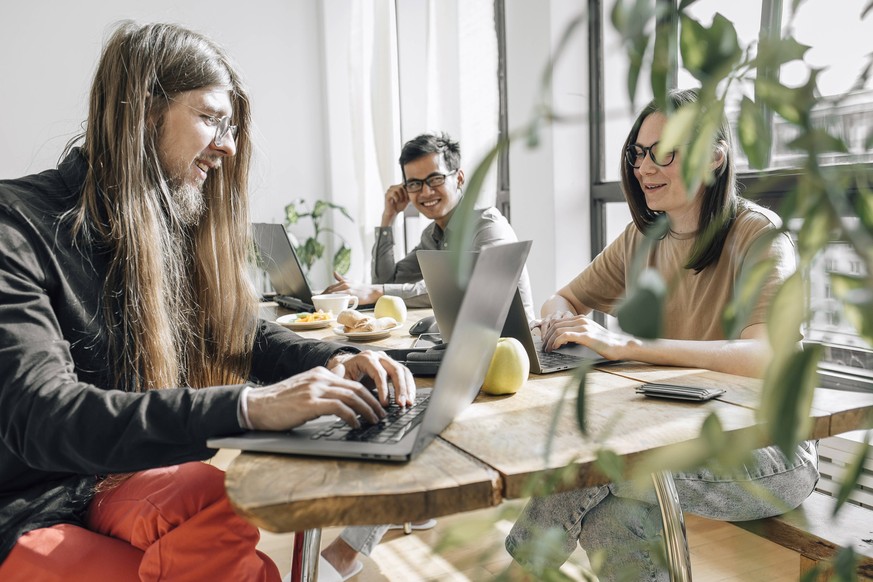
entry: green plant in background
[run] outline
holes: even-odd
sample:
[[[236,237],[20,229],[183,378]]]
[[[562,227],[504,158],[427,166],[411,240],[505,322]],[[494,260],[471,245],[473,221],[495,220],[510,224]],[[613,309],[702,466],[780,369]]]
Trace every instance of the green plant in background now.
[[[313,233],[301,242],[299,237],[293,236],[299,242],[294,246],[298,256],[303,265],[304,270],[308,275],[313,265],[319,260],[323,258],[327,248],[325,237],[333,236],[339,239],[341,244],[333,255],[330,265],[332,270],[341,274],[345,274],[349,271],[351,262],[351,249],[344,238],[335,230],[324,225],[330,210],[338,211],[350,221],[354,222],[347,209],[340,205],[322,200],[317,200],[309,211],[307,201],[303,199],[298,199],[285,206],[285,220],[286,230],[293,235],[290,227],[297,225],[305,218],[311,218]]]

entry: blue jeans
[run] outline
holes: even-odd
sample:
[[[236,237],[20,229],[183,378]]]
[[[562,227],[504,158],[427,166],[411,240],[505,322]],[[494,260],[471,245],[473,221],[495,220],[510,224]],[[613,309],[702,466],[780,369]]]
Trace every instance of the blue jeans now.
[[[341,532],[340,537],[352,548],[358,552],[369,556],[373,550],[388,530],[389,525],[374,525],[372,526],[351,526],[347,527]]]
[[[602,560],[599,581],[632,580],[668,581],[668,570],[656,557],[662,526],[659,507],[652,487],[640,488],[626,482],[575,490],[543,497],[531,498],[505,541],[506,548],[514,559],[536,574],[547,568],[559,568],[576,548],[577,541],[589,555],[601,550]],[[775,446],[752,451],[753,462],[731,475],[719,475],[706,468],[692,473],[674,473],[673,477],[683,511],[718,520],[737,521],[762,518],[780,514],[801,504],[812,492],[819,476],[816,443],[810,441],[801,443],[790,460]]]

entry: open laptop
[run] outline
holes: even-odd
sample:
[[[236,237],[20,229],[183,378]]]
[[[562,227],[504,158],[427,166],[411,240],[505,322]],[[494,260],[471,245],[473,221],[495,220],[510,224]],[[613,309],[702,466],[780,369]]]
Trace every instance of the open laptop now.
[[[435,317],[443,343],[453,341],[458,337],[457,323],[462,297],[462,273],[467,272],[478,262],[477,253],[473,252],[467,253],[468,260],[462,264],[460,274],[457,265],[457,257],[446,251],[436,250],[418,250],[417,256],[427,287]],[[534,335],[530,329],[522,300],[517,288],[517,280],[511,283],[514,290],[512,302],[500,337],[513,337],[520,341],[528,354],[532,372],[538,374],[550,373],[575,368],[585,363],[600,363],[608,361],[589,348],[578,344],[570,344],[550,352],[543,351],[540,335]]]
[[[280,224],[262,223],[252,223],[253,237],[258,249],[262,266],[269,276],[270,282],[277,294],[274,299],[279,305],[292,310],[301,311],[315,311],[312,302],[312,291],[296,253],[288,238],[284,226]]]
[[[361,459],[376,459],[396,461],[409,461],[448,426],[456,416],[473,401],[481,386],[500,336],[499,332],[508,312],[517,280],[521,274],[531,243],[527,241],[487,248],[480,253],[462,300],[454,327],[456,337],[447,347],[432,390],[417,390],[417,402],[410,408],[391,407],[398,411],[410,411],[398,420],[398,426],[389,427],[377,435],[360,436],[374,427],[382,429],[384,422],[353,430],[334,415],[318,418],[288,432],[251,431],[237,436],[210,439],[207,444],[213,448],[235,448],[244,450]]]

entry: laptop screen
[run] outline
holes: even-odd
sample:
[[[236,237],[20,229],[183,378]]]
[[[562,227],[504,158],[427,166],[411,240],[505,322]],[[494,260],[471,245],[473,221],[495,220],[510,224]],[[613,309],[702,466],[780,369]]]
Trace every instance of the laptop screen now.
[[[307,304],[312,304],[312,293],[298,258],[282,224],[262,223],[253,223],[253,237],[258,248],[261,265],[268,274],[271,283],[277,294],[294,297]]]

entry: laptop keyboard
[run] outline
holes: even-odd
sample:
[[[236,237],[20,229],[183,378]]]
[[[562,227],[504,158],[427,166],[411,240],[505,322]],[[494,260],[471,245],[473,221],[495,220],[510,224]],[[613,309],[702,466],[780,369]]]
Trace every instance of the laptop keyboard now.
[[[358,428],[353,428],[344,421],[340,420],[312,436],[312,439],[338,440],[365,442],[388,443],[397,442],[411,430],[421,422],[430,394],[417,396],[414,405],[407,407],[401,407],[393,403],[386,408],[387,416],[375,424],[363,424]]]
[[[542,350],[538,350],[538,355],[541,367],[545,368],[555,366],[577,365],[584,359],[580,356],[561,352],[546,352]]]

